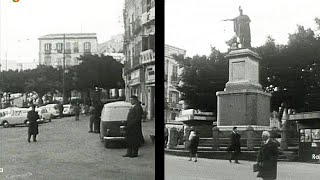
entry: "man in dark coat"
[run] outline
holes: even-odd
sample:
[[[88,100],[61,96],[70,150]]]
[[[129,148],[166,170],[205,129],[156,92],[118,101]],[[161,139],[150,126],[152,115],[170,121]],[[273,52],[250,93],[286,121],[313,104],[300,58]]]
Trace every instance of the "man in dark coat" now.
[[[125,137],[127,144],[127,153],[122,157],[137,157],[138,155],[138,149],[142,142],[141,137],[142,132],[141,123],[143,112],[142,108],[138,100],[137,96],[131,96],[130,101],[133,106],[131,107],[127,116],[126,127],[126,133]]]
[[[257,177],[260,177],[265,180],[272,180],[277,178],[277,167],[278,151],[278,147],[279,143],[275,140],[271,138],[270,139],[270,134],[267,130],[262,133],[262,139],[264,142],[259,151],[257,158],[257,164],[258,162],[260,168]]]
[[[230,154],[229,162],[231,163],[232,161],[230,160],[234,159],[235,161],[235,163],[239,163],[238,161],[238,157],[241,151],[240,148],[241,147],[240,140],[241,136],[237,131],[237,127],[233,127],[233,130],[230,137],[231,143],[227,150]]]
[[[79,120],[80,110],[79,104],[77,104],[74,106],[75,120],[76,121],[78,121]]]
[[[30,142],[31,135],[33,135],[33,141],[36,142],[36,137],[38,133],[38,125],[37,120],[40,118],[38,114],[35,110],[35,105],[32,105],[32,110],[29,111],[27,115],[28,123],[29,121],[28,128],[28,142]]]
[[[104,105],[101,101],[97,101],[99,102],[96,102],[94,106],[95,112],[94,130],[95,133],[100,133],[100,127],[101,117],[101,113]]]
[[[89,108],[90,119],[89,122],[89,129],[90,127],[89,133],[93,133],[93,127],[95,124],[95,118],[96,120],[95,113],[96,115],[95,109],[93,105],[92,104]]]

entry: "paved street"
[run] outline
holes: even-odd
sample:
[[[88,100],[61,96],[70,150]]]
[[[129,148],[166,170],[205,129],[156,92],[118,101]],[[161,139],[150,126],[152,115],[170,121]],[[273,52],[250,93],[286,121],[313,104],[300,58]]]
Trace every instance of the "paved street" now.
[[[143,122],[143,128],[146,144],[140,149],[138,158],[126,158],[121,156],[127,151],[124,149],[106,149],[100,141],[99,134],[88,133],[88,126],[89,116],[80,116],[80,121],[74,121],[74,117],[69,117],[61,119],[53,119],[51,123],[40,124],[39,129],[40,133],[38,137],[38,142],[27,143],[27,127],[21,127],[6,128],[0,127],[0,168],[3,168],[3,172],[0,171],[0,179],[24,179],[41,180],[45,179],[70,180],[77,180],[120,179],[127,180],[131,179],[144,180],[149,180],[154,179],[155,173],[155,153],[154,146],[149,138],[149,134],[154,132],[154,121]]]
[[[210,180],[253,180],[257,179],[256,176],[257,173],[253,173],[252,168],[254,162],[246,161],[240,161],[241,164],[230,163],[226,160],[207,159],[201,158],[197,162],[189,161],[187,157],[174,156],[170,155],[165,155],[165,180],[203,180],[207,179]],[[278,180],[299,180],[303,179],[312,180],[318,180],[320,176],[320,164],[299,163],[295,162],[278,162]]]

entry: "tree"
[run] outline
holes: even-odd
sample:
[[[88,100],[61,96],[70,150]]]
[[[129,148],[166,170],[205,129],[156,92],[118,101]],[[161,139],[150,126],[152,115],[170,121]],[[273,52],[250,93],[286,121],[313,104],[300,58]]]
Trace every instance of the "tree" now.
[[[42,98],[46,93],[51,92],[62,87],[60,76],[61,71],[50,66],[42,65],[38,65],[36,69],[28,70],[22,72],[22,76],[26,77],[24,85],[25,85],[25,90],[23,91],[27,93],[33,91],[37,93],[39,97],[39,104],[42,104]]]
[[[106,56],[102,55],[99,57],[98,55],[94,55],[88,54],[90,55],[84,55],[77,59],[81,60],[81,62],[79,65],[75,66],[74,73],[75,74],[74,79],[77,89],[88,93],[91,90],[96,86],[103,88],[108,90],[114,88],[124,88],[124,81],[122,77],[122,71],[123,65],[115,60],[112,56]]]
[[[176,88],[182,93],[182,100],[185,100],[189,107],[206,111],[211,111],[216,112],[217,105],[216,100],[217,99],[216,94],[217,91],[223,91],[225,84],[228,80],[228,62],[220,52],[213,47],[211,49],[212,51],[209,57],[205,56],[195,56],[192,58],[180,56],[173,55],[173,57],[179,64],[183,69],[183,73],[180,78],[183,83]]]

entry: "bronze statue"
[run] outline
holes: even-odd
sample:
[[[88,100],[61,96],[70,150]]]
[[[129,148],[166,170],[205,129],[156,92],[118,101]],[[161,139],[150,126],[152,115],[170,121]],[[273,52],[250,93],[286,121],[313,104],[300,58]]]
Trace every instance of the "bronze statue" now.
[[[251,22],[250,18],[246,15],[243,15],[243,11],[241,8],[241,6],[239,6],[239,9],[240,15],[232,19],[227,19],[222,21],[233,21],[234,23],[234,31],[236,34],[239,40],[240,45],[241,43],[241,48],[250,48],[251,46],[251,39],[250,28],[249,23]]]

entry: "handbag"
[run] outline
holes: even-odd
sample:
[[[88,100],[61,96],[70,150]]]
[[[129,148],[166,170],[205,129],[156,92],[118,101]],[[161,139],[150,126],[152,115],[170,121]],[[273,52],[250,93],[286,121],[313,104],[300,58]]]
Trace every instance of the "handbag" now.
[[[253,164],[253,172],[257,172],[260,171],[260,166],[257,162],[256,164]]]

